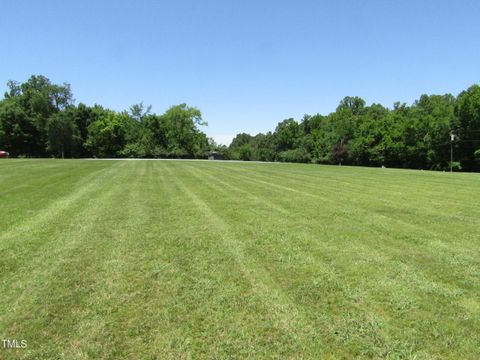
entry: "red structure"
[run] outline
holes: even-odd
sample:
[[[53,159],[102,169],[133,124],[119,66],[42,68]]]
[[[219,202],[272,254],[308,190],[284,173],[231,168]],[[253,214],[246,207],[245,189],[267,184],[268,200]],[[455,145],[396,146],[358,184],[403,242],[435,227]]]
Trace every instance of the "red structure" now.
[[[0,158],[7,158],[9,157],[9,153],[5,151],[0,151]]]

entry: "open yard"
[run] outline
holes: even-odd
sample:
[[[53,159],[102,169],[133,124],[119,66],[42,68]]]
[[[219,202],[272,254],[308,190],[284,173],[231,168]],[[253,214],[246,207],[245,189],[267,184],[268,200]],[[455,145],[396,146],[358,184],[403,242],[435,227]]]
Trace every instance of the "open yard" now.
[[[113,358],[149,359],[246,358],[303,358],[480,359],[480,174],[473,174],[309,165],[176,161],[0,160],[0,339],[27,340],[25,349],[0,349],[0,358],[52,359]]]

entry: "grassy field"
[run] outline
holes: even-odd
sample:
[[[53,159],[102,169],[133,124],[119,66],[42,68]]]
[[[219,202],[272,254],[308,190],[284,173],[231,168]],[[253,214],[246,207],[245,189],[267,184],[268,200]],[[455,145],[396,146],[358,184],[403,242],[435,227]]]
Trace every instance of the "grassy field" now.
[[[56,359],[109,358],[149,359],[246,358],[299,358],[480,359],[480,174],[457,174],[416,171],[308,165],[175,161],[123,161],[0,160],[0,339],[27,340],[27,349],[0,349],[0,358]]]

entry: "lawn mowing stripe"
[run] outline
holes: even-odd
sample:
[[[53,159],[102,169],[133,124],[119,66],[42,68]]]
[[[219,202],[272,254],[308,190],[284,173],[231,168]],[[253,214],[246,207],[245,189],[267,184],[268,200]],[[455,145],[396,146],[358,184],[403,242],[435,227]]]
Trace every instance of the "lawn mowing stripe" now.
[[[198,196],[185,182],[185,177],[179,178],[168,164],[165,168],[176,180],[176,183],[182,190],[192,201],[202,214],[206,215],[214,227],[219,228],[223,234],[222,241],[228,249],[234,256],[240,267],[240,272],[248,279],[256,293],[265,303],[265,306],[271,310],[271,314],[275,320],[275,325],[281,327],[293,335],[301,337],[311,338],[315,336],[315,332],[288,297],[264,269],[261,265],[256,263],[252,258],[247,256],[241,242],[233,234],[229,227],[210,207],[206,201]],[[317,342],[317,346],[321,345]]]
[[[243,346],[242,343],[236,344],[235,347],[237,355],[240,354],[246,354],[258,356],[265,351],[263,346],[258,341],[268,334],[268,333],[264,335],[264,332],[268,330],[268,329],[267,325],[271,320],[269,319],[269,315],[265,314],[264,319],[268,322],[261,327],[267,327],[267,328],[263,329],[262,328],[258,329],[257,334],[258,340],[244,338],[246,336],[242,333],[238,333],[239,337],[240,336],[238,340],[243,339]],[[210,246],[213,253],[217,253],[220,249],[221,253],[225,251],[231,254],[231,251],[228,249],[221,250],[223,247],[219,247],[218,241],[221,241],[218,237],[217,233],[223,235],[223,228],[209,226],[205,228],[209,231],[209,232],[213,242]],[[237,283],[235,279],[239,274],[237,269],[231,269],[230,272],[225,272],[226,280],[227,284],[233,281],[235,281],[233,284]],[[241,294],[234,296],[241,296],[242,302],[247,301],[246,306],[252,301],[248,300],[251,296],[248,290],[244,290]],[[170,182],[174,184],[178,189],[174,192],[177,194],[184,194],[184,191],[181,191],[182,189],[178,187],[177,181],[173,181],[173,178]],[[237,324],[237,328],[233,329],[236,333],[243,328],[244,325],[240,324]],[[241,311],[237,316],[246,316],[241,314],[246,310],[240,309],[235,309],[234,307],[235,312]],[[252,349],[248,344],[256,345],[256,350],[252,353]],[[225,327],[228,326],[229,322],[226,318],[225,323],[221,326]],[[254,289],[255,293],[255,297],[259,297],[258,292]],[[204,343],[206,341],[210,342],[212,339],[204,339]],[[247,279],[250,279],[249,282],[252,282],[250,276],[246,276]],[[234,255],[232,259],[238,261]],[[288,336],[297,336],[293,333]],[[285,346],[289,344],[285,342],[286,343],[281,345]],[[232,344],[228,344],[228,348],[232,346]],[[247,324],[252,320],[248,319]],[[259,299],[264,299],[261,295]],[[234,299],[230,299],[230,302],[234,301]],[[201,216],[205,214],[197,214]],[[188,220],[185,224],[189,224]],[[222,293],[221,297],[225,296]],[[288,332],[284,335],[287,336]],[[243,274],[242,277],[246,277]],[[269,332],[274,330],[273,328]],[[256,341],[253,344],[252,341]],[[273,324],[269,326],[274,326]],[[248,334],[248,330],[246,333]],[[242,345],[239,347],[237,346]],[[191,200],[188,201],[191,202]],[[279,336],[279,334],[276,335]]]
[[[265,175],[269,180],[276,179],[282,181],[289,178],[298,181],[301,179],[307,180],[310,185],[315,185],[315,192],[328,190],[335,191],[339,190],[339,185],[343,185],[347,189],[356,189],[360,194],[364,193],[376,195],[386,187],[382,188],[382,183],[377,180],[374,184],[360,184],[350,181],[349,183],[341,180],[349,175],[350,168],[337,168],[342,172],[331,176],[326,170],[332,171],[332,167],[325,166],[305,167],[308,169],[315,169],[315,172],[311,171],[306,174],[291,173],[286,169],[282,172],[281,176],[271,167],[266,166],[262,167],[252,166],[247,166],[244,170],[232,164],[227,168],[231,171],[237,171],[240,169],[244,173],[253,171],[257,175]],[[382,176],[388,180],[388,191],[382,194],[383,196],[391,194],[400,195],[408,194],[408,189],[412,182],[406,182],[400,185],[397,191],[392,191],[392,186],[396,185],[390,181],[399,182],[389,172],[387,177],[386,173],[382,173],[378,176]],[[458,191],[462,189],[456,189],[452,194],[437,194],[441,201],[448,200],[450,204],[455,203],[458,199]],[[422,191],[426,190],[430,195],[432,187],[431,186],[422,188]],[[478,207],[471,206],[474,211],[479,211]],[[414,177],[412,172],[408,172],[409,177]],[[305,180],[300,183],[305,184]],[[471,197],[471,192],[467,194]],[[393,198],[394,201],[399,199]],[[453,174],[456,176],[461,174]],[[418,194],[422,197],[422,193]],[[319,183],[320,179],[323,182]]]
[[[258,295],[255,291],[251,296],[251,290],[247,288],[237,294],[237,289],[240,285],[239,281],[248,280],[249,276],[239,273],[236,267],[217,273],[217,266],[233,266],[237,260],[230,250],[220,246],[221,242],[220,236],[223,236],[223,229],[218,227],[210,226],[210,222],[206,223],[199,228],[187,228],[191,226],[188,216],[185,220],[185,226],[189,232],[196,231],[199,237],[196,243],[188,245],[201,251],[207,251],[210,257],[214,256],[213,261],[209,261],[204,269],[202,265],[205,261],[203,257],[184,265],[189,273],[198,266],[200,266],[197,281],[206,284],[210,290],[212,285],[208,279],[214,280],[220,275],[224,280],[219,283],[221,293],[214,292],[211,297],[213,309],[207,308],[199,312],[195,309],[193,318],[205,316],[210,313],[210,317],[226,317],[222,322],[200,327],[199,337],[192,339],[193,344],[198,344],[200,348],[206,350],[203,344],[207,344],[209,350],[203,356],[224,358],[226,354],[231,354],[227,357],[248,356],[256,356],[268,354],[268,343],[262,344],[263,339],[276,333],[277,339],[285,339],[283,346],[288,346],[290,341],[287,337],[296,336],[287,332],[283,335],[279,334],[274,325],[268,325],[272,321],[268,314],[258,316],[264,319],[265,324],[260,323],[254,337],[250,336],[251,331],[248,327],[252,321],[246,311],[254,305],[253,301]],[[191,200],[170,174],[169,183],[175,186],[175,191],[170,191],[191,204]],[[193,207],[194,212],[190,216],[203,218],[206,214],[200,213]],[[228,330],[232,334],[237,334],[234,338],[225,338],[224,330]],[[217,309],[219,300],[225,311],[219,313]],[[200,335],[205,331],[213,332],[209,338]],[[190,284],[189,287],[196,288],[195,284]],[[251,288],[250,279],[246,284]],[[192,296],[187,292],[187,300]],[[217,352],[222,348],[228,351]],[[202,305],[205,300],[198,299]],[[235,315],[231,320],[229,314]],[[182,262],[177,267],[182,268]],[[215,271],[211,273],[213,266]],[[239,323],[239,319],[244,321]],[[217,349],[220,344],[221,348]]]
[[[20,217],[10,217],[0,233],[0,241],[5,241],[12,233],[16,236],[37,229],[39,224],[43,222],[48,222],[46,217],[54,217],[71,204],[80,199],[89,191],[104,180],[104,178],[115,174],[115,169],[109,169],[116,164],[111,162],[108,167],[104,167],[79,178],[83,173],[72,173],[65,171],[62,167],[58,167],[53,175],[40,177],[35,176],[31,188],[34,192],[32,196],[24,198],[21,202],[17,201],[13,202],[9,202],[9,196],[5,196],[5,191],[10,192],[8,186],[4,189],[0,190],[0,199],[2,206],[4,212],[9,213],[9,209],[15,210],[15,208],[27,205],[32,209],[36,209],[36,214]],[[16,197],[16,191],[10,195]]]
[[[94,198],[102,195],[102,193],[108,190],[108,184],[104,181],[111,177],[110,172],[116,171],[112,169],[106,172],[102,176],[69,194],[68,198],[63,197],[58,199],[54,202],[55,206],[48,206],[49,213],[42,213],[40,218],[34,218],[29,222],[25,223],[25,227],[19,228],[17,233],[11,231],[2,235],[2,240],[0,246],[2,252],[2,256],[0,260],[1,268],[1,278],[3,283],[7,283],[13,281],[20,284],[24,281],[17,278],[19,275],[29,277],[31,270],[38,266],[44,266],[36,261],[44,256],[50,256],[54,257],[58,249],[55,245],[55,235],[61,232],[70,232],[71,221],[75,221],[80,224],[84,221],[78,213],[90,205],[91,201],[90,197]],[[11,277],[10,273],[14,273],[13,278]]]
[[[375,217],[383,222],[386,219],[395,223],[400,223],[405,226],[413,228],[410,232],[415,234],[415,236],[418,236],[418,231],[427,232],[427,234],[436,237],[438,237],[440,233],[429,230],[427,231],[424,227],[419,224],[406,223],[401,219],[389,217],[383,214],[374,214]],[[350,204],[349,200],[342,203],[337,200],[333,201],[327,197],[323,197],[318,199],[319,201],[326,202],[330,202],[330,208],[344,208]],[[363,209],[366,216],[366,220],[369,221],[372,216],[372,209]],[[356,212],[351,214],[357,215],[359,208],[363,208],[358,205],[354,208]],[[255,181],[253,176],[248,177],[243,180],[250,181]],[[343,212],[342,216],[348,216],[348,213]],[[263,188],[267,188],[266,184],[263,184]],[[254,188],[250,187],[252,192],[254,191]],[[302,213],[300,207],[298,213]],[[308,196],[315,196],[313,194]],[[374,224],[379,221],[375,221]],[[383,232],[386,229],[382,229]]]
[[[107,214],[111,209],[103,206],[106,201],[122,192],[121,184],[115,185],[111,176],[106,182],[107,177],[103,182],[103,187],[98,188],[90,194],[95,196],[80,204],[72,204],[81,218],[70,218],[71,225],[66,226],[71,230],[58,229],[47,237],[50,246],[29,264],[32,271],[27,274],[16,272],[14,284],[22,284],[21,288],[17,286],[11,287],[12,283],[7,282],[3,284],[16,299],[6,302],[4,306],[9,305],[9,311],[5,311],[1,319],[4,331],[2,335],[7,338],[13,334],[22,334],[30,343],[32,348],[37,349],[36,358],[48,358],[62,352],[62,348],[66,348],[69,338],[73,336],[72,327],[76,319],[76,313],[85,299],[94,289],[96,285],[94,280],[97,275],[93,269],[98,265],[96,256],[103,253],[101,246],[115,247],[115,242],[102,240],[102,234],[95,225],[100,212]],[[27,278],[22,281],[17,280],[19,275]],[[88,236],[93,230],[94,234],[92,238]],[[32,329],[43,329],[40,333]],[[65,318],[65,311],[71,316]]]
[[[426,282],[425,284],[427,284]],[[435,286],[437,286],[436,284]],[[448,289],[447,291],[449,291]]]
[[[267,207],[275,211],[280,213],[284,216],[290,216],[290,214],[287,210],[268,201],[266,198],[254,195],[252,192],[233,185],[229,182],[221,180],[218,176],[214,176],[210,173],[193,166],[188,166],[187,169],[197,178],[202,181],[204,181],[204,176],[215,182],[222,184],[215,190],[224,194],[229,194],[229,190],[241,194],[243,199],[247,198],[255,204]]]
[[[333,330],[331,334],[322,334],[322,338],[328,337],[330,335],[330,336],[333,334]],[[322,324],[322,325],[317,328],[319,329],[327,327],[325,325],[327,324]],[[303,259],[305,256],[308,257],[308,255],[304,254],[302,254],[302,262],[305,260]],[[384,340],[378,340],[382,342],[387,342],[386,338],[382,339]],[[366,314],[367,318],[373,316],[371,315],[370,315]],[[253,254],[249,254],[249,257],[252,257]],[[205,184],[205,186],[209,186],[211,184]],[[210,191],[210,193],[215,193],[215,191]],[[238,230],[237,228],[236,233],[239,233],[239,229]],[[290,242],[291,241],[294,239],[290,238]],[[324,272],[324,270],[323,270],[320,272]],[[330,275],[332,274],[330,271]],[[337,283],[340,284],[340,282]],[[319,334],[316,335],[319,336]],[[212,190],[214,190],[213,188]],[[297,305],[299,305],[298,303]],[[337,290],[338,292],[338,289]],[[378,329],[377,330],[378,332]]]
[[[365,217],[364,221],[368,222],[370,226],[370,232],[374,229],[381,238],[385,238],[381,245],[383,249],[388,243],[395,248],[400,249],[396,251],[400,251],[405,252],[405,247],[409,244],[404,244],[384,236],[385,232],[388,233],[390,225],[388,223],[384,225],[385,219],[392,225],[399,222],[403,226],[411,229],[406,234],[412,234],[412,236],[419,237],[419,232],[429,236],[425,238],[424,245],[425,246],[436,248],[438,253],[438,245],[441,244],[444,251],[449,251],[450,249],[448,245],[439,243],[438,239],[432,243],[431,236],[438,237],[438,233],[432,233],[432,231],[424,228],[416,224],[405,223],[401,220],[395,219],[396,218],[390,219],[381,215],[369,216],[369,213],[365,210]],[[443,258],[441,263],[439,263],[439,267],[443,267],[444,263]],[[344,213],[344,216],[351,216],[347,213]],[[461,280],[462,285],[464,285],[465,281]],[[249,180],[255,178],[252,175]],[[337,204],[333,204],[330,206],[338,206]],[[302,213],[300,210],[296,213]],[[436,270],[432,273],[438,272]],[[351,214],[354,216],[357,214]],[[356,207],[357,211],[358,207]]]
[[[387,342],[387,340],[385,339],[381,340],[381,338],[379,338],[378,342]],[[302,259],[304,262],[304,257],[308,257],[308,255],[304,254],[302,254]],[[215,193],[217,190],[212,188],[212,189],[211,193]],[[206,186],[214,186],[209,183],[207,184],[204,185]],[[373,316],[371,315],[370,315],[366,314],[367,318]],[[328,336],[328,334],[324,334],[323,337]],[[290,238],[290,241],[292,241],[295,239]],[[249,254],[249,256],[252,256],[252,254]],[[238,233],[238,230],[235,232]],[[324,272],[324,270],[320,271],[323,272]],[[271,261],[268,263],[272,263]],[[338,289],[337,290],[338,292]],[[333,331],[332,332],[333,334]]]
[[[401,218],[396,217],[392,219],[395,221],[404,222]],[[445,233],[444,231],[437,231],[439,232],[434,232],[436,236],[437,235],[441,235]],[[251,176],[247,178],[244,179],[248,181],[253,181],[254,177],[255,176]],[[421,228],[424,227],[424,224],[414,224],[414,226],[417,226]],[[347,196],[346,200],[345,198],[345,203],[351,203],[355,201],[349,201]],[[372,212],[372,208],[370,208],[366,209],[367,212],[370,213]],[[387,217],[387,215],[380,213],[379,216],[383,217]],[[343,194],[335,194],[336,197],[343,196]],[[361,206],[363,202],[361,202],[356,206]],[[325,198],[321,198],[319,200],[321,201]],[[324,201],[328,201],[326,198]],[[366,203],[367,198],[364,202]],[[253,192],[254,188],[252,188]],[[411,224],[410,222],[407,224]],[[266,188],[266,186],[263,187]],[[228,175],[231,176],[233,175]]]
[[[188,333],[189,328],[182,330],[183,331],[176,335],[178,340],[182,339],[185,335],[184,334],[187,333]],[[193,264],[189,264],[191,265],[186,269],[191,273],[193,269],[192,268]],[[176,269],[182,268],[183,265],[181,263],[177,263]],[[177,191],[169,191],[173,194],[181,194],[181,192]],[[183,285],[186,286],[188,285],[188,289],[189,288],[195,285],[194,284],[187,284]],[[172,183],[173,182],[172,179],[169,179],[168,183]],[[173,307],[178,306],[178,304],[174,304],[176,303],[172,304]],[[121,346],[120,344],[119,348],[123,348],[122,344]],[[193,339],[191,340],[196,342],[196,339]],[[184,300],[188,300],[188,296],[187,298]],[[190,246],[192,245],[194,244],[190,244]],[[162,335],[165,336],[165,334]],[[183,336],[182,335],[183,332]]]
[[[38,231],[42,228],[41,224],[45,223],[49,223],[54,220],[57,216],[70,206],[88,195],[92,191],[97,191],[96,187],[108,178],[112,176],[116,171],[115,167],[104,168],[100,173],[92,173],[83,178],[75,187],[72,187],[70,192],[64,196],[57,198],[40,211],[34,216],[11,228],[7,231],[2,230],[0,237],[1,244],[6,244],[9,240],[14,238],[17,239],[26,234],[34,231]],[[123,166],[125,165],[117,162],[116,166]]]
[[[421,231],[425,231],[424,224],[418,221],[412,222],[410,218],[408,222],[398,217],[398,212],[396,218],[385,213],[379,213],[376,208],[366,208],[362,205],[369,202],[367,201],[373,199],[367,195],[366,199],[362,194],[356,194],[356,200],[352,199],[347,192],[336,192],[335,194],[337,203],[342,198],[344,202],[353,203],[356,205],[356,209],[362,208],[370,215],[373,209],[375,212],[375,216],[382,218],[387,218],[393,221],[399,222],[409,226],[412,226]],[[297,193],[301,196],[305,194],[310,197],[317,197],[320,201],[333,203],[333,199],[330,199],[328,194],[324,194],[320,195],[315,193],[307,193],[297,190],[290,186],[305,187],[307,184],[295,184],[288,186],[274,184],[270,185],[268,181],[258,180],[255,175],[245,176],[238,174],[235,175],[251,182],[257,182],[265,188],[266,186],[289,191],[293,191]],[[450,229],[451,225],[451,220],[449,217],[450,222],[440,221],[442,219],[438,219],[434,224]],[[447,233],[443,227],[437,230],[429,230],[430,233],[435,236]],[[455,234],[459,237],[463,236],[464,227],[458,227],[458,234]],[[424,212],[438,216],[439,211],[425,210]],[[377,200],[384,204],[389,204],[388,200],[378,199]],[[474,220],[472,226],[477,227],[478,220]],[[429,214],[421,216],[424,218],[429,218]],[[420,216],[420,213],[417,209],[416,214]]]
[[[112,198],[111,209],[115,209],[113,214],[99,217],[115,225],[103,230],[105,238],[115,238],[115,244],[110,248],[104,248],[96,263],[98,272],[106,279],[87,300],[86,306],[78,313],[79,321],[76,325],[81,341],[69,345],[80,358],[123,358],[140,359],[148,357],[144,352],[139,352],[140,348],[150,351],[149,359],[160,353],[155,347],[151,347],[153,340],[162,328],[162,322],[154,323],[152,319],[156,319],[155,314],[160,311],[164,296],[155,277],[152,277],[152,271],[158,268],[160,277],[165,264],[162,255],[164,247],[162,245],[162,237],[152,237],[153,229],[147,224],[153,217],[159,222],[159,234],[164,227],[162,220],[163,213],[169,209],[161,207],[162,214],[153,212],[151,198],[142,196],[152,191],[154,173],[147,162],[138,162],[126,169],[122,183],[121,197]],[[160,334],[165,337],[168,333],[168,328]],[[183,356],[189,353],[185,350]],[[151,309],[145,305],[152,305]],[[108,340],[108,346],[104,343]]]
[[[354,182],[359,179],[363,182],[370,182],[377,183],[383,189],[391,189],[383,187],[386,183],[377,181],[379,177],[385,179],[394,186],[403,182],[402,178],[406,177],[411,180],[423,180],[415,182],[417,186],[421,186],[428,190],[432,185],[444,185],[457,184],[475,186],[480,180],[479,174],[475,173],[454,173],[431,171],[423,171],[407,169],[397,169],[391,168],[387,169],[383,169],[363,167],[354,167],[346,166],[342,167],[329,165],[311,165],[307,166],[300,164],[292,164],[281,171],[282,173],[302,176],[321,173],[324,178],[328,178],[332,180],[336,180],[337,176],[341,175],[339,181],[346,185],[351,184],[351,182],[346,182],[341,178],[347,178]],[[273,168],[264,166],[264,167],[259,166],[258,171],[271,172]]]
[[[62,204],[61,209],[55,206],[48,210],[56,212],[53,214],[46,214],[42,215],[45,222],[42,226],[35,227],[35,223],[39,222],[39,219],[33,219],[33,224],[27,224],[29,229],[28,235],[36,234],[34,238],[27,237],[27,232],[22,228],[19,233],[10,233],[4,234],[2,238],[3,254],[5,254],[10,241],[15,243],[15,247],[12,253],[13,259],[20,264],[24,263],[29,267],[33,266],[37,257],[33,255],[34,261],[31,258],[27,264],[25,260],[33,254],[48,255],[55,259],[58,248],[52,245],[55,236],[69,230],[73,223],[80,225],[85,222],[82,218],[70,216],[73,214],[80,212],[80,213],[90,206],[92,200],[86,197],[93,197],[102,196],[108,192],[110,184],[104,181],[112,176],[107,172],[102,176],[69,194],[68,199],[62,198],[56,200]],[[66,219],[70,220],[65,223],[59,221]],[[3,275],[5,275],[5,267],[3,267]],[[115,169],[109,169],[111,173]]]
[[[149,199],[142,196],[150,188],[152,175],[149,163],[143,162],[129,167],[125,172],[123,183],[122,196],[113,199],[112,208],[116,209],[116,213],[108,221],[116,224],[105,231],[105,237],[115,239],[115,245],[109,249],[105,249],[103,257],[98,260],[98,271],[105,279],[101,286],[87,300],[87,304],[78,315],[79,319],[76,328],[82,340],[79,344],[71,343],[70,347],[83,357],[114,358],[143,358],[140,354],[133,350],[149,343],[151,337],[155,336],[157,330],[145,325],[144,303],[150,299],[155,288],[150,275],[148,266],[152,261],[152,253],[145,252],[150,231],[147,225],[151,209],[148,205]],[[156,253],[161,253],[162,249],[161,243],[157,243]],[[105,339],[109,339],[109,347],[104,346]],[[153,261],[161,262],[161,258],[153,258]],[[125,313],[130,314],[126,318]]]
[[[334,178],[331,184],[325,182],[326,178],[320,170],[316,177],[303,174],[288,176],[288,172],[282,173],[280,177],[278,173],[263,170],[257,171],[253,169],[248,169],[254,172],[256,176],[260,176],[267,180],[278,179],[278,181],[284,182],[290,179],[295,183],[295,186],[302,186],[313,187],[313,193],[328,194],[328,191],[333,191],[340,194],[339,189],[345,192],[352,190],[363,196],[367,195],[369,199],[378,199],[380,194],[384,202],[391,201],[397,202],[405,201],[406,195],[413,196],[417,199],[418,205],[422,205],[426,208],[432,210],[432,206],[438,205],[438,202],[433,204],[430,197],[434,196],[442,202],[448,201],[450,206],[457,204],[459,195],[457,189],[450,194],[442,192],[442,194],[432,193],[432,187],[419,189],[412,194],[410,183],[405,182],[400,188],[401,191],[394,192],[390,189],[393,184],[389,183],[390,187],[387,191],[381,191],[381,183],[369,184],[358,186],[342,182],[342,176],[338,176]],[[480,213],[480,209],[474,204],[472,204],[466,208],[471,211]],[[425,190],[428,190],[429,198],[425,197]],[[428,201],[418,202],[421,197]],[[467,199],[471,200],[471,193],[468,193]],[[466,205],[464,201],[461,208],[465,208]],[[300,179],[305,179],[309,181],[300,181]],[[241,171],[244,174],[249,171]],[[233,167],[234,171],[239,170]]]
[[[376,178],[368,178],[371,182],[365,183],[351,182],[346,182],[341,179],[349,176],[348,172],[350,168],[343,168],[341,174],[329,175],[321,169],[329,168],[324,166],[319,166],[317,171],[302,174],[285,170],[279,180],[287,178],[295,180],[304,179],[311,180],[316,186],[316,191],[327,189],[338,191],[340,185],[344,188],[357,190],[360,194],[365,193],[375,195],[381,194],[388,197],[389,194],[401,195],[405,197],[410,194],[410,189],[413,181],[402,180],[398,180],[397,171],[393,170],[386,170],[381,173],[386,180],[385,184],[389,186],[383,186],[379,179],[378,173]],[[424,197],[425,192],[429,194],[428,204],[430,207],[439,203],[431,203],[431,196],[443,202],[448,201],[450,206],[460,204],[465,207],[465,203],[459,201],[459,196],[465,195],[469,200],[472,194],[470,190],[465,190],[465,194],[462,193],[463,187],[454,187],[455,182],[461,174],[442,174],[441,176],[448,177],[448,181],[441,182],[452,187],[452,192],[432,192],[433,188],[431,182],[420,187],[418,183],[414,186],[419,190],[414,194],[415,198]],[[278,178],[278,173],[272,172],[269,167],[255,169],[255,173]],[[480,176],[476,182],[472,181],[472,189],[477,189],[480,184]],[[472,204],[468,209],[475,212],[480,212],[479,208]],[[407,171],[408,177],[413,179],[415,176],[415,172]],[[471,174],[473,181],[477,176],[477,174]],[[398,198],[395,197],[390,199],[398,202]],[[396,192],[391,188],[395,186]],[[319,180],[323,181],[319,184]],[[404,180],[404,177],[399,178]]]
[[[68,179],[73,179],[77,176],[79,172],[84,172],[85,168],[92,169],[101,170],[114,164],[116,162],[108,163],[91,163],[87,166],[77,167],[75,162],[66,160],[61,162],[53,162],[41,160],[30,167],[9,169],[10,172],[5,171],[4,165],[0,162],[0,180],[3,185],[1,192],[3,195],[15,193],[19,189],[25,190],[32,189],[40,189],[50,188],[56,192],[56,186],[60,185],[62,181],[58,181],[59,178]],[[48,181],[44,180],[48,176]]]

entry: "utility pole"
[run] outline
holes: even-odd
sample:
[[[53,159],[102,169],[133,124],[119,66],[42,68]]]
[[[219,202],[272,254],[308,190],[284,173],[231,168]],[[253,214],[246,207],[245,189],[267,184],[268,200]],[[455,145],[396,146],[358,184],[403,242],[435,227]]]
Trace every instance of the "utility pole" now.
[[[341,155],[343,152],[343,143],[344,139],[342,138],[341,140],[340,149]],[[340,156],[339,166],[341,166],[342,159]]]
[[[450,166],[450,172],[453,172],[453,143],[455,139],[455,136],[452,131],[451,134],[451,149],[450,153],[451,157]]]

